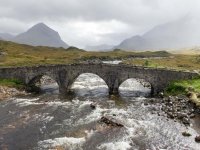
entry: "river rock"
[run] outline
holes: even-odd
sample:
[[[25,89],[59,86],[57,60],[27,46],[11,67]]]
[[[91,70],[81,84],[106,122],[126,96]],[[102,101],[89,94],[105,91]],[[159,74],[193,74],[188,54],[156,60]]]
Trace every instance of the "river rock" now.
[[[195,141],[198,143],[200,143],[200,135],[195,137]]]
[[[16,90],[18,89],[4,86],[0,86],[0,100],[4,100],[12,97],[18,95],[26,95],[29,94],[24,91]]]
[[[177,118],[180,119],[182,119],[188,117],[186,113],[178,112],[177,114]]]
[[[187,132],[182,132],[182,135],[186,137],[192,136],[191,135],[191,134]]]
[[[91,103],[90,106],[92,109],[96,109],[96,104],[95,103]]]
[[[100,121],[98,122],[103,123],[109,126],[114,127],[124,127],[124,125],[122,125],[122,124],[117,122],[116,120],[114,121],[113,122],[112,118],[110,118],[103,116],[100,120]]]
[[[160,92],[158,96],[161,98],[164,98],[164,93],[162,92]]]
[[[200,112],[199,108],[195,106],[195,104],[190,101],[186,96],[167,96],[169,97],[161,98],[160,101],[160,111],[164,112],[167,116],[167,117],[176,121],[182,122],[183,124],[187,126],[190,125],[190,118],[194,118],[196,113]]]
[[[185,117],[182,119],[183,124],[188,125],[190,125],[190,119]]]

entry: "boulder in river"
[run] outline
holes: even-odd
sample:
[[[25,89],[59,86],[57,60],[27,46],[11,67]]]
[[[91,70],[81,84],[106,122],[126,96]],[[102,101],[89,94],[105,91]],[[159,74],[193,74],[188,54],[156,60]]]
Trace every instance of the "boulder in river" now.
[[[186,137],[192,136],[191,135],[191,134],[187,132],[182,132],[182,135]]]
[[[200,135],[195,137],[195,141],[198,143],[200,143]]]
[[[110,118],[103,116],[100,120],[99,122],[102,123],[104,123],[109,126],[114,127],[124,127],[124,125],[121,125],[123,124],[116,122],[118,121],[114,121]]]
[[[96,104],[95,103],[91,103],[90,106],[91,109],[96,109]]]

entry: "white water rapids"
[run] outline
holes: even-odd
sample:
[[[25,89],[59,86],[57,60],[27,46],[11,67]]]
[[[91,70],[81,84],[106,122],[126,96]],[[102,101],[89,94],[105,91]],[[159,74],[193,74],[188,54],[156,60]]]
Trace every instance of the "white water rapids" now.
[[[199,144],[194,142],[194,136],[197,134],[195,130],[191,128],[187,128],[179,123],[161,116],[151,113],[152,107],[160,107],[158,106],[144,106],[144,103],[147,98],[141,97],[132,97],[134,96],[138,96],[138,92],[143,95],[147,95],[151,92],[149,88],[144,88],[140,83],[135,80],[129,80],[120,86],[120,90],[121,96],[109,96],[107,87],[104,81],[97,76],[92,74],[82,74],[76,81],[72,89],[76,92],[75,96],[63,98],[56,94],[55,86],[51,86],[50,93],[46,87],[48,94],[37,95],[27,97],[13,98],[6,101],[0,102],[0,149],[19,150],[27,149],[40,150],[57,150],[114,150],[187,150],[198,150],[200,146]],[[98,122],[102,116],[108,116],[114,118],[119,122],[125,126],[121,128],[108,128],[100,126]],[[185,131],[191,132],[192,136],[190,137],[184,137],[180,134]],[[90,106],[91,102],[96,104],[96,109],[92,110]]]

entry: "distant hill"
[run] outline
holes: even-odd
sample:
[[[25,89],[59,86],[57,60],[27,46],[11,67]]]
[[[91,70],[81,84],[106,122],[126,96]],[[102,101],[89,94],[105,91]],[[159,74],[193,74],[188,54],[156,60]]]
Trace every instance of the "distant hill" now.
[[[58,33],[43,23],[40,23],[35,25],[27,31],[16,36],[17,37],[12,38],[12,41],[17,43],[30,45],[35,46],[44,46],[55,47],[59,47],[68,48],[69,46],[63,41]]]
[[[114,48],[117,48],[127,50],[151,50],[172,49],[177,49],[198,46],[200,46],[200,37],[199,22],[193,18],[189,17],[187,17],[168,23],[154,27],[153,29],[143,35],[137,35],[123,41],[119,45]]]
[[[13,39],[14,37],[15,36],[8,33],[0,33],[0,38],[3,40],[7,40],[8,41]]]
[[[91,51],[111,51],[114,46],[113,45],[101,44],[103,45],[91,46],[86,46],[85,49]]]
[[[0,40],[0,56],[1,54],[0,61],[0,66],[24,66],[38,64],[36,65],[47,64],[63,64],[75,62],[72,60],[79,59],[81,55],[84,55],[85,51],[82,50],[74,47],[75,48],[72,47],[68,49],[63,48],[59,48],[43,46],[32,46],[23,44],[15,43],[10,41]]]
[[[195,47],[191,48],[186,49],[188,48],[185,49],[181,49],[175,50],[169,51],[174,54],[178,54],[191,55],[200,55],[200,47]]]

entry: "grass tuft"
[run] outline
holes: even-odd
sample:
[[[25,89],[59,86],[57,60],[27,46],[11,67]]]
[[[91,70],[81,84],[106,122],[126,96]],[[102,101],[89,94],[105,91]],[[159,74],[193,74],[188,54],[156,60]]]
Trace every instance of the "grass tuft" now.
[[[177,81],[170,83],[168,87],[166,89],[165,93],[168,95],[172,95],[187,94],[188,90],[189,89],[193,89],[194,91],[195,92],[200,93],[200,78],[194,78],[196,79],[188,80],[183,80]]]
[[[19,89],[20,90],[25,89],[25,85],[22,81],[15,79],[0,79],[0,85],[3,86],[14,88]]]

